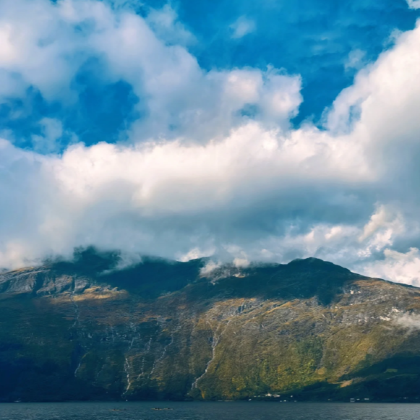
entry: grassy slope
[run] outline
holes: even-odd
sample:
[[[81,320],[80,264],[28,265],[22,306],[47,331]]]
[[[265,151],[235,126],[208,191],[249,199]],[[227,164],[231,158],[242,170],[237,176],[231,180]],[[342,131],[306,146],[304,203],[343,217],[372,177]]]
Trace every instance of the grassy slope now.
[[[72,294],[71,290],[39,296],[35,294],[0,295],[0,398],[4,400],[129,399],[169,398],[224,399],[252,398],[270,393],[286,395],[301,399],[346,399],[350,396],[382,399],[417,398],[420,351],[420,336],[418,332],[405,330],[397,326],[393,320],[399,313],[420,312],[420,290],[362,277],[332,265],[312,260],[281,266],[271,266],[234,273],[212,285],[207,279],[197,279],[198,261],[186,266],[161,266],[163,262],[154,262],[137,270],[99,277],[94,281],[112,286],[92,285],[79,294]],[[73,267],[50,268],[49,277],[54,279],[64,275],[94,277],[93,273],[79,272]],[[124,283],[125,290],[113,288]]]

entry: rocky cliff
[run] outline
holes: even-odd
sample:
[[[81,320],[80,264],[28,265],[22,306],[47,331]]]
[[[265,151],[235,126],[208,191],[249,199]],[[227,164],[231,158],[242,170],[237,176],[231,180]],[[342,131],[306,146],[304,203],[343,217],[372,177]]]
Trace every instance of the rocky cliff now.
[[[184,263],[147,259],[135,266],[117,270],[118,253],[100,254],[91,249],[77,253],[73,262],[53,261],[40,267],[23,269],[0,274],[0,401],[24,400],[41,401],[62,400],[217,399],[346,400],[350,397],[373,400],[417,400],[420,396],[420,289],[369,278],[351,272],[344,268],[316,259],[297,260],[285,265],[267,265],[239,268],[229,265],[219,267],[207,274],[203,270],[207,260],[197,260]]]

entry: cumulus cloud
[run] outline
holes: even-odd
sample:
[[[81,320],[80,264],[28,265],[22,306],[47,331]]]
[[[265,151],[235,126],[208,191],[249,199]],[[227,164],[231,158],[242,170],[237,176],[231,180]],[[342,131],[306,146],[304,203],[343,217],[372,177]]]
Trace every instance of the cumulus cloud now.
[[[132,86],[135,94],[141,99],[138,112],[145,117],[140,118],[133,129],[136,140],[188,136],[205,141],[221,133],[226,134],[232,127],[241,123],[246,116],[246,110],[252,109],[255,116],[266,123],[287,126],[290,117],[295,115],[301,102],[299,77],[286,75],[272,67],[264,71],[253,69],[238,69],[230,71],[202,71],[196,60],[179,42],[186,43],[189,34],[176,19],[176,14],[169,6],[150,12],[147,20],[123,8],[114,10],[102,2],[90,0],[63,0],[55,4],[45,0],[6,0],[0,3],[0,66],[3,76],[16,85],[14,93],[10,87],[3,94],[16,96],[23,93],[27,87],[35,88],[49,101],[71,102],[76,99],[75,78],[84,65],[94,59],[101,63],[101,78],[108,83],[124,80]]]
[[[302,170],[297,178],[310,179],[313,187],[334,175],[337,181],[356,177],[354,165],[343,166],[330,153],[320,156],[325,144],[313,145],[310,136],[295,140],[279,138],[279,131],[265,131],[259,123],[252,122],[234,131],[225,140],[211,142],[206,145],[185,145],[181,142],[149,143],[132,146],[119,146],[103,143],[88,148],[82,145],[72,146],[61,157],[53,156],[48,157],[18,150],[4,141],[3,169],[12,173],[17,160],[27,169],[24,177],[16,179],[18,190],[24,189],[32,166],[34,173],[30,176],[33,180],[40,178],[38,188],[51,198],[43,204],[39,203],[41,220],[30,217],[26,219],[28,232],[35,229],[34,236],[37,243],[29,243],[23,255],[37,257],[42,255],[42,242],[49,246],[48,252],[70,253],[75,243],[86,246],[92,242],[107,247],[117,246],[122,249],[182,258],[204,256],[203,249],[211,253],[221,246],[235,256],[246,258],[244,251],[234,242],[243,241],[243,232],[257,238],[263,233],[245,220],[258,211],[259,202],[269,199],[275,201],[292,194],[300,180],[289,177],[302,164]],[[322,172],[308,161],[315,154],[323,160],[324,168]],[[279,203],[277,213],[289,212],[290,203]],[[34,205],[45,198],[41,193]],[[26,238],[19,246],[25,248]],[[16,246],[11,251],[14,256]]]
[[[420,251],[416,248],[412,248],[405,253],[403,253],[387,248],[384,251],[384,260],[375,261],[371,263],[365,268],[366,274],[391,280],[402,283],[415,285],[416,286],[420,286]]]
[[[60,97],[70,99],[71,94],[69,85],[74,75],[84,58],[83,54],[79,54],[84,42],[82,32],[76,33],[71,24],[71,6],[69,2],[63,2],[58,6],[46,1],[38,0],[32,2],[4,0],[0,5],[0,64],[3,72],[9,76],[18,75],[20,83],[25,87],[36,86],[49,101]],[[98,4],[92,6],[98,11],[102,7]],[[16,93],[22,93],[21,87]]]
[[[302,103],[300,77],[275,68],[257,69],[204,70],[187,48],[173,10],[166,7],[145,19],[124,8],[112,8],[102,2],[86,0],[63,0],[55,4],[42,0],[5,0],[0,6],[0,77],[15,78],[17,84],[1,95],[19,97],[29,85],[39,90],[48,101],[63,103],[73,100],[75,75],[88,59],[100,60],[104,80],[129,82],[138,98],[140,118],[127,131],[128,141],[119,144],[71,145],[61,155],[53,153],[64,132],[59,120],[47,119],[40,120],[41,133],[34,143],[42,145],[38,151],[21,150],[6,140],[0,141],[0,195],[6,206],[0,207],[0,266],[14,267],[39,261],[49,255],[71,255],[74,247],[94,245],[104,249],[121,248],[127,261],[135,260],[135,255],[149,254],[182,260],[214,255],[215,261],[229,259],[240,268],[255,260],[285,262],[298,257],[317,256],[368,274],[408,283],[418,282],[420,231],[418,220],[419,196],[420,121],[417,116],[420,105],[420,27],[397,36],[395,46],[358,72],[353,85],[341,92],[325,115],[323,128],[307,122],[294,130],[290,123]],[[175,43],[166,40],[176,38],[175,30],[181,38]]]

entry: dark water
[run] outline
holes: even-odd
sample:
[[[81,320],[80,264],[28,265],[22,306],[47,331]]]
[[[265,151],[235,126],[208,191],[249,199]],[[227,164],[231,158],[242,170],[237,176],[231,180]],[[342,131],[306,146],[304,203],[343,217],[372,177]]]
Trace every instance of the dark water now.
[[[0,419],[15,420],[48,420],[52,419],[63,420],[121,420],[125,419],[154,420],[278,420],[420,420],[420,404],[340,404],[332,403],[326,404],[284,403],[220,402],[218,403],[30,403],[0,404]],[[168,407],[173,409],[159,411],[153,410],[154,407]]]

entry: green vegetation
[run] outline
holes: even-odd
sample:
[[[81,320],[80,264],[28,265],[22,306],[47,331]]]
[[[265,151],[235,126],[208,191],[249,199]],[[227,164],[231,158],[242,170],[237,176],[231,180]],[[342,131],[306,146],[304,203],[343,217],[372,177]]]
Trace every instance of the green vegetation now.
[[[416,400],[420,382],[420,335],[418,330],[405,328],[395,321],[404,314],[418,313],[420,309],[420,290],[360,276],[332,264],[313,259],[296,261],[286,265],[269,265],[244,269],[226,266],[213,273],[211,278],[201,278],[199,271],[206,261],[199,260],[188,263],[169,263],[148,258],[145,263],[120,272],[112,271],[117,261],[115,254],[96,255],[94,250],[79,251],[74,262],[50,262],[44,267],[0,274],[0,401],[116,400],[163,399],[278,399],[321,400],[346,400],[351,397],[391,401]]]

